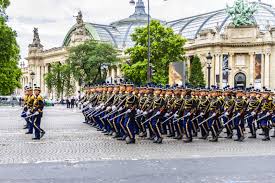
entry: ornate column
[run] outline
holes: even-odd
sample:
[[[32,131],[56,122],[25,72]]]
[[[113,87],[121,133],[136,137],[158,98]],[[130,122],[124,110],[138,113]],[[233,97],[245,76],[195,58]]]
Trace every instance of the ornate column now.
[[[234,64],[234,53],[229,53],[228,64],[229,68],[231,68],[231,72],[228,73],[228,84],[231,86],[229,87],[234,87],[234,71],[235,69],[233,68]]]
[[[264,71],[264,86],[268,88],[270,87],[270,54],[269,52],[265,54],[265,58]]]
[[[121,78],[122,76],[121,71],[121,67],[118,63],[117,68],[117,77]]]
[[[249,65],[249,72],[250,76],[249,74],[250,81],[249,85],[250,84],[254,85],[254,77],[255,73],[254,75],[255,69],[255,57],[254,53],[249,53],[250,58]]]
[[[220,85],[220,82],[218,83],[216,75],[217,76],[218,75],[220,79],[220,54],[216,54],[215,57],[215,69],[214,73],[215,85]]]
[[[114,83],[115,75],[115,71],[114,67],[111,67],[111,77],[112,83]]]
[[[223,88],[224,87],[223,82],[223,54],[220,54],[219,57],[219,66],[220,80],[220,88]]]
[[[45,94],[45,84],[44,79],[45,67],[43,66],[41,66],[41,91],[44,96]]]
[[[46,83],[44,83],[44,95],[48,97],[50,97],[49,95],[48,86],[47,88]],[[44,66],[45,72],[44,70],[44,74],[47,74],[49,71],[48,64],[45,64]]]

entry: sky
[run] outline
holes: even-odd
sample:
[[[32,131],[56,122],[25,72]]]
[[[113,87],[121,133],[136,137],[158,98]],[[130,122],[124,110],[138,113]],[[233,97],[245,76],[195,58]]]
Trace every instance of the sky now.
[[[11,4],[6,12],[9,16],[9,20],[8,24],[17,32],[17,40],[21,50],[21,61],[27,56],[28,44],[32,43],[33,33],[33,27],[39,27],[40,40],[45,49],[49,49],[53,47],[60,47],[68,31],[75,23],[75,18],[73,17],[80,9],[82,12],[84,21],[93,23],[106,24],[128,17],[134,12],[134,6],[129,5],[129,0],[11,0]],[[150,0],[151,17],[167,21],[179,19],[225,8],[227,4],[231,5],[235,0],[154,0]],[[262,2],[270,4],[275,8],[275,0],[262,0]],[[147,0],[144,0],[146,7],[147,5]]]

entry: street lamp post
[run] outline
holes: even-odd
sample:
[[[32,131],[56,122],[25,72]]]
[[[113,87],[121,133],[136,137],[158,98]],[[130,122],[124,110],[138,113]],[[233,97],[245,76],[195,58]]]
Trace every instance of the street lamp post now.
[[[32,87],[34,91],[34,83],[35,73],[32,71],[31,70],[30,77],[32,81]]]
[[[208,75],[208,87],[210,90],[210,83],[211,75],[210,77],[211,73],[211,63],[213,58],[210,53],[211,52],[209,52],[206,58],[207,59],[207,63]]]
[[[150,37],[151,33],[150,30],[151,32],[150,27],[150,0],[147,0],[148,4],[147,2],[148,8],[147,6],[148,10],[148,55],[146,56],[148,56],[147,60],[148,58],[148,62],[147,69],[148,67],[147,74],[147,82],[150,83],[151,83],[152,77],[152,70],[151,55],[151,42]],[[132,5],[135,5],[135,0],[130,0],[130,2],[128,2]],[[164,0],[162,1],[166,1],[168,0]]]
[[[147,6],[148,4],[148,53],[147,57],[148,61],[147,69],[148,67],[147,74],[147,82],[150,83],[151,83],[152,75],[152,71],[151,56],[151,52],[150,48],[151,44],[150,37],[150,0],[146,0],[148,1]],[[130,0],[130,2],[129,2],[131,5],[135,5],[135,0]]]

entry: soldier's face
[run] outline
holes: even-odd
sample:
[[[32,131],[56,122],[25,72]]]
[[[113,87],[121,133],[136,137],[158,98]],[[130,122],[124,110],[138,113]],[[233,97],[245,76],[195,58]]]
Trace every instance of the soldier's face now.
[[[40,91],[38,90],[36,90],[34,91],[35,95],[39,95],[40,93]]]
[[[125,86],[120,86],[120,91],[123,92],[126,90]]]

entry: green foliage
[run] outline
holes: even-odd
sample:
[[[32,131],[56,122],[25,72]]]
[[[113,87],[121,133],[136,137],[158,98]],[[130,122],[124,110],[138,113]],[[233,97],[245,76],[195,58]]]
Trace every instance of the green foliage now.
[[[15,89],[21,87],[20,80],[21,75],[22,75],[21,71],[18,66],[19,56],[19,48],[17,44],[16,37],[16,32],[11,29],[6,23],[3,17],[0,17],[0,94],[3,95],[9,95],[13,93]],[[3,4],[0,5],[3,6]]]
[[[204,75],[202,71],[202,66],[200,60],[198,56],[194,56],[194,58],[193,58],[190,70],[190,75],[189,79],[190,83],[193,87],[205,87],[205,83],[206,84],[204,79]]]
[[[74,85],[70,70],[71,70],[70,66],[68,64],[64,64],[62,65],[59,63],[55,63],[51,65],[51,67],[50,72],[44,75],[45,82],[50,92],[55,91],[56,91],[58,99],[59,98],[63,98],[65,92],[66,97],[67,96],[71,95],[74,91]]]
[[[158,21],[152,20],[150,24],[151,57],[151,62],[153,65],[154,69],[152,81],[156,83],[160,83],[164,84],[168,83],[169,67],[169,62],[184,61],[184,45],[186,40],[179,35],[174,33],[172,29],[164,26]],[[134,47],[127,49],[125,53],[130,55],[130,63],[124,64],[122,68],[125,78],[130,80],[135,83],[146,83],[147,76],[148,50],[148,27],[143,27],[141,28],[137,28],[132,35],[132,39],[135,43]]]
[[[86,41],[86,42],[75,47],[70,48],[69,51],[69,56],[67,60],[67,62],[70,66],[73,75],[75,79],[75,80],[84,82],[85,83],[98,83],[104,81],[106,77],[106,73],[103,72],[104,67],[108,66],[115,62],[119,61],[117,51],[111,44],[103,43],[92,40],[88,41]]]
[[[0,0],[0,9],[1,9],[5,10],[10,4],[10,0]]]

